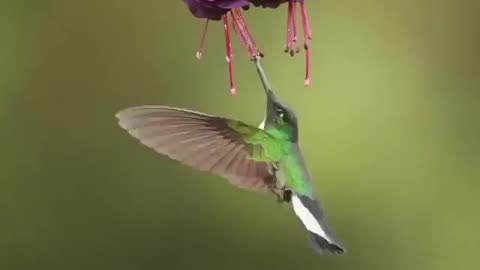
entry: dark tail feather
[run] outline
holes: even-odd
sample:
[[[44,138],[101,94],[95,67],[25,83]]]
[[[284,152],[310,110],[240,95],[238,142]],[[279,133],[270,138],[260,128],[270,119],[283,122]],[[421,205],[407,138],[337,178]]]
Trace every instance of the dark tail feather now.
[[[335,235],[327,223],[325,216],[319,202],[306,196],[294,195],[292,197],[292,203],[295,213],[307,230],[314,249],[321,254],[341,254],[345,252],[345,250],[336,238]]]
[[[312,245],[316,252],[320,253],[321,254],[340,254],[345,253],[346,250],[340,245],[336,243],[329,243],[328,241],[314,233],[308,232]]]

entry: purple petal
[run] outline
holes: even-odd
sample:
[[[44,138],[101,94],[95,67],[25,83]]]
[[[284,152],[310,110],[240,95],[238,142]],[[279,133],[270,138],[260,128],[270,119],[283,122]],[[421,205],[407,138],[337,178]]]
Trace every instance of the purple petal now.
[[[222,15],[226,14],[229,10],[229,9],[220,8],[213,3],[213,1],[205,0],[184,0],[190,11],[194,16],[198,18],[202,18],[214,20],[220,20],[222,16]]]
[[[241,8],[249,5],[249,0],[184,0],[192,14],[196,17],[200,18],[204,18],[214,20],[220,20],[222,15],[226,14],[230,9]]]
[[[289,1],[287,0],[248,0],[255,6],[260,6],[264,8],[276,8],[280,6],[281,4],[286,3]],[[304,2],[304,0],[293,0],[293,2]]]
[[[220,8],[227,9],[241,8],[249,5],[249,1],[247,0],[206,0],[209,2]]]

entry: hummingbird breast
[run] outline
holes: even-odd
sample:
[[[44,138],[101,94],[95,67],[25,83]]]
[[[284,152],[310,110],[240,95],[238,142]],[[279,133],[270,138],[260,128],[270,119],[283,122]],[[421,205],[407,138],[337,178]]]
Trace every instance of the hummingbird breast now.
[[[297,144],[292,144],[292,150],[289,154],[285,155],[278,165],[278,170],[276,173],[278,184],[282,187],[286,187],[290,189],[297,194],[308,196],[312,196],[312,190],[310,176],[308,171],[303,160],[303,158]]]

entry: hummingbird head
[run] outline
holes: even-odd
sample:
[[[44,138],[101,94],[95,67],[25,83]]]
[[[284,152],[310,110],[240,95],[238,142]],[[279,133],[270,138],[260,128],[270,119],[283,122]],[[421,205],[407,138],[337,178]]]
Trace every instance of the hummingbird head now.
[[[282,136],[293,142],[298,142],[298,129],[297,118],[295,112],[291,109],[284,103],[277,98],[271,88],[267,78],[261,66],[258,58],[254,60],[257,70],[263,85],[267,99],[266,119],[265,120],[264,128],[274,130]]]
[[[274,129],[282,133],[282,135],[286,136],[288,140],[294,142],[298,142],[298,126],[297,117],[294,111],[288,106],[277,98],[271,90],[267,94],[267,107],[265,123],[265,129]]]

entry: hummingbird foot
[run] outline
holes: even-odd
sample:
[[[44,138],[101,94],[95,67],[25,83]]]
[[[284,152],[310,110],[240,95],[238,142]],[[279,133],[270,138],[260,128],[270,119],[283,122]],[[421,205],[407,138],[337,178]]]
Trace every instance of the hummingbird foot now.
[[[286,202],[290,202],[292,198],[292,191],[290,189],[284,188],[283,187],[283,192],[282,196],[284,201]]]
[[[273,194],[277,197],[277,201],[278,203],[282,203],[287,202],[288,204],[291,200],[292,196],[292,191],[289,189],[285,187],[280,188],[282,189],[273,190],[273,189],[271,190]]]

